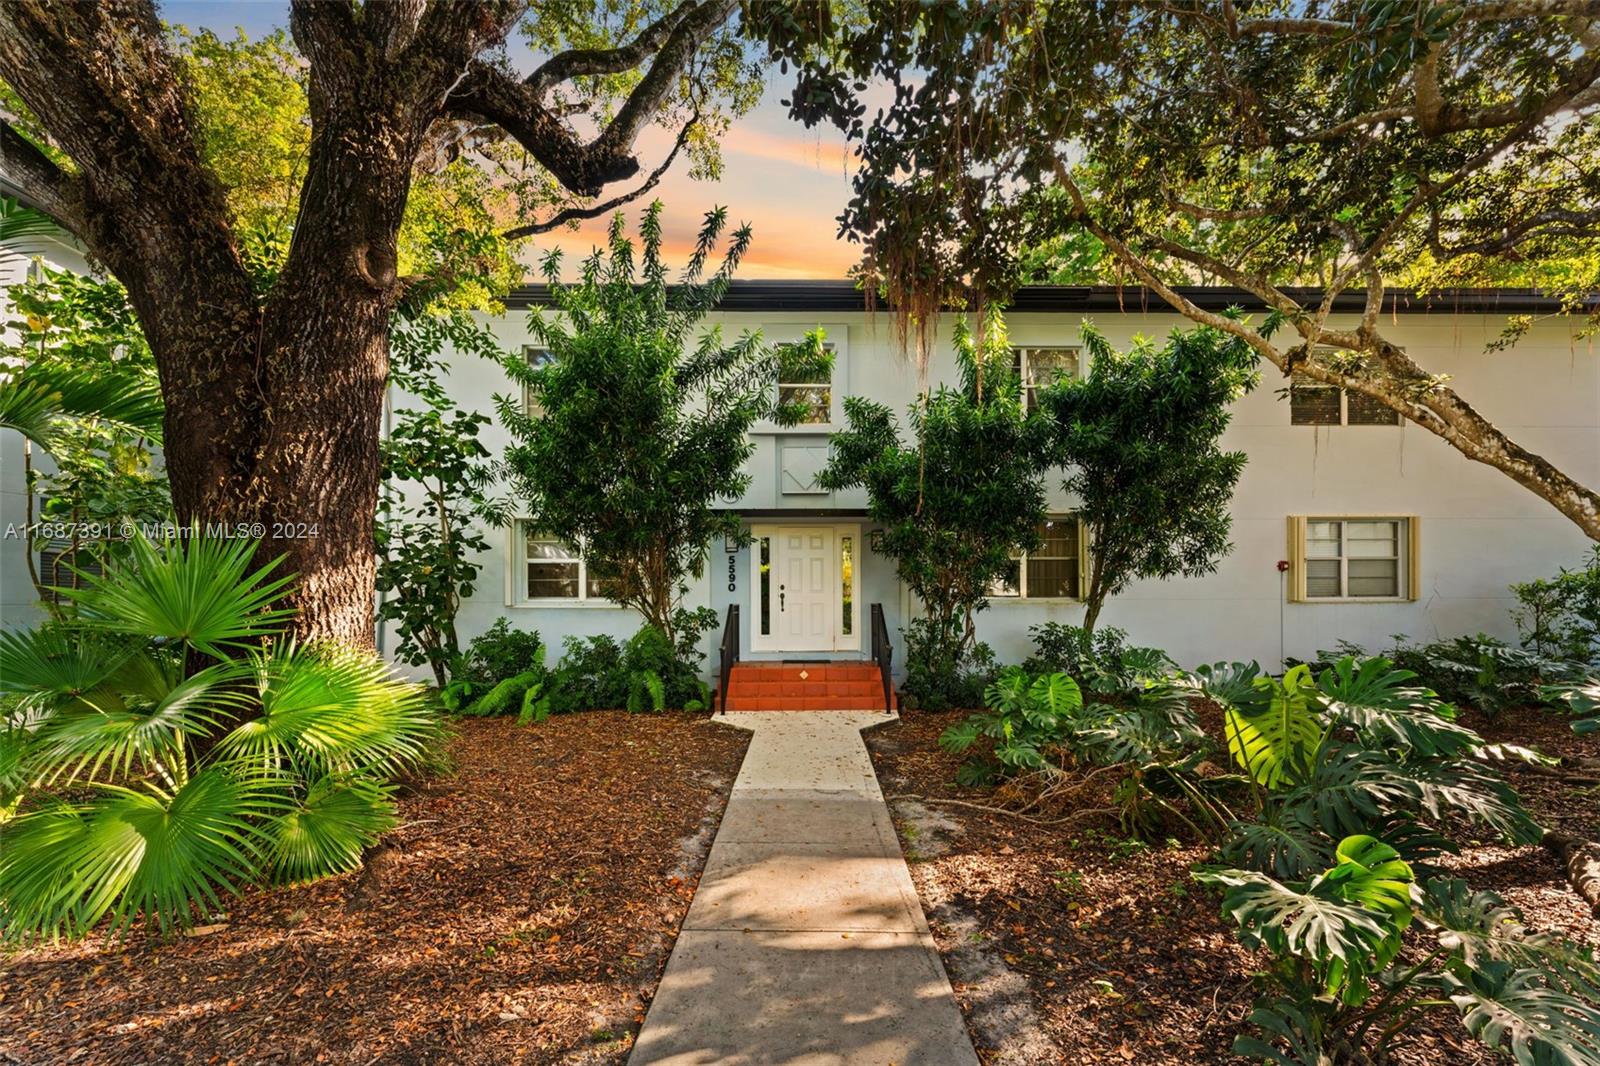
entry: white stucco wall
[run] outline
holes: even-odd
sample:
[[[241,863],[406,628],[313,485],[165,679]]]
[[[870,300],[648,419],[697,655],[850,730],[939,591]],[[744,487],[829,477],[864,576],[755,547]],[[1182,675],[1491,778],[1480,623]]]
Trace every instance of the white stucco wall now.
[[[1481,631],[1512,638],[1508,584],[1578,563],[1589,543],[1575,525],[1501,473],[1470,461],[1417,426],[1291,427],[1280,374],[1268,367],[1258,390],[1237,403],[1225,443],[1250,455],[1234,501],[1234,551],[1206,578],[1140,582],[1107,604],[1101,622],[1126,628],[1134,641],[1162,647],[1186,666],[1217,659],[1252,658],[1275,668],[1282,654],[1305,656],[1345,638],[1377,649],[1397,634],[1424,639]],[[1561,321],[1543,321],[1510,352],[1486,353],[1504,321],[1494,315],[1409,314],[1385,323],[1385,331],[1432,371],[1448,373],[1459,392],[1517,440],[1589,485],[1600,484],[1600,355]],[[1286,516],[1293,514],[1386,514],[1420,516],[1422,597],[1413,603],[1286,603],[1277,561],[1287,558]],[[889,316],[858,313],[741,312],[713,317],[728,332],[759,328],[771,339],[789,339],[820,324],[837,347],[834,401],[847,394],[869,395],[903,409],[918,391],[918,369],[898,348]],[[631,634],[638,622],[630,612],[599,605],[515,606],[510,595],[508,533],[496,531],[480,588],[460,614],[464,640],[506,615],[516,626],[540,630],[554,650],[565,633]],[[753,509],[861,509],[860,494],[785,495],[779,490],[782,446],[826,441],[817,430],[757,432],[750,491],[735,505]],[[980,617],[980,634],[1006,662],[1028,653],[1027,627],[1045,620],[1080,621],[1079,603],[999,600]],[[499,368],[467,355],[455,358],[448,385],[464,406],[491,410],[493,393],[511,391]],[[1074,343],[1081,319],[1067,314],[1015,313],[1007,319],[1016,345]],[[895,644],[906,604],[885,560],[866,554],[862,566],[862,605],[884,602]],[[1115,346],[1125,346],[1136,333],[1159,335],[1188,324],[1173,314],[1098,314],[1095,322]],[[737,559],[738,590],[730,596],[725,586],[726,557],[718,546],[695,600],[723,610],[729,601],[748,602],[748,551]],[[928,380],[955,380],[949,315],[942,324]],[[513,312],[491,323],[505,347],[530,343],[524,312]],[[484,443],[495,453],[507,442],[498,426],[485,429]],[[1051,502],[1065,512],[1072,506],[1056,484]]]

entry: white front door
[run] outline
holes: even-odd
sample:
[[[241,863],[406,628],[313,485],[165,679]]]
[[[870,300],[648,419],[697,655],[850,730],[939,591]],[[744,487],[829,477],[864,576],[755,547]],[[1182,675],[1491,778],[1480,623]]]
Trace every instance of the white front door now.
[[[833,650],[835,642],[835,616],[839,595],[838,555],[835,549],[835,532],[831,527],[814,526],[810,527],[782,527],[777,532],[777,586],[775,590],[778,644],[784,651],[810,651]]]

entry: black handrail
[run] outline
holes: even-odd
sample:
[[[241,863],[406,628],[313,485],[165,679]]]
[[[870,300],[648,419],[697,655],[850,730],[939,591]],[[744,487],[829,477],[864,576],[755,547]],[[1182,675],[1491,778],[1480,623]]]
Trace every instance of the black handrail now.
[[[892,712],[892,658],[893,650],[889,640],[882,603],[873,603],[870,608],[872,659],[879,667],[883,688],[886,713]]]
[[[720,650],[720,661],[719,665],[720,681],[718,696],[721,713],[729,713],[728,696],[732,668],[740,659],[740,608],[738,604],[729,605]]]

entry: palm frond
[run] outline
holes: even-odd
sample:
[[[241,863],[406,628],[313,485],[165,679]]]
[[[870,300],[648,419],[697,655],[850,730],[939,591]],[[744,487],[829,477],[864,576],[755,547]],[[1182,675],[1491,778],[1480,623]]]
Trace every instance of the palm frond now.
[[[419,686],[395,680],[388,665],[374,655],[354,650],[290,645],[255,658],[254,667],[261,714],[234,727],[217,746],[228,757],[286,758],[317,776],[334,771],[367,770],[393,772],[415,763],[438,728]]]
[[[249,674],[236,663],[224,663],[202,670],[177,684],[152,706],[97,707],[81,704],[59,710],[40,726],[35,759],[41,774],[48,780],[94,780],[104,772],[114,777],[125,777],[140,767],[166,775],[168,787],[174,787],[183,774],[185,740],[210,733],[227,712],[245,707],[250,700],[237,686]]]
[[[395,825],[392,789],[360,775],[329,775],[312,782],[304,797],[265,826],[268,865],[274,880],[286,883],[298,883],[354,869],[360,864],[364,850]]]
[[[47,451],[56,443],[60,424],[66,420],[95,420],[160,443],[165,412],[157,385],[146,378],[128,374],[96,373],[35,362],[15,372],[0,376],[0,428],[13,428]]]
[[[11,941],[85,933],[109,914],[117,926],[126,927],[140,913],[166,931],[192,924],[196,910],[215,909],[234,883],[251,879],[258,868],[260,845],[257,823],[275,809],[266,778],[241,779],[216,768],[199,772],[172,796],[105,785],[97,800],[82,804],[57,804],[23,814],[6,826],[6,847],[0,857],[0,935]]]
[[[212,657],[225,657],[225,650],[277,632],[291,612],[271,607],[293,578],[287,576],[269,577],[278,561],[250,572],[255,546],[251,540],[194,537],[158,546],[140,533],[128,542],[130,557],[126,563],[90,581],[83,589],[65,590],[95,627],[104,631],[178,640]]]

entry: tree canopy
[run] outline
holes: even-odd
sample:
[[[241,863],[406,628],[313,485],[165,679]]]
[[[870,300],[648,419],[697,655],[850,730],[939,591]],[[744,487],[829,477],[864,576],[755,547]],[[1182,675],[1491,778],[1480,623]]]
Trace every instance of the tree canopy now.
[[[164,27],[151,0],[0,5],[0,174],[69,231],[123,284],[158,368],[165,409],[165,455],[178,519],[259,523],[268,533],[262,554],[300,575],[291,593],[296,635],[371,643],[380,428],[392,315],[432,303],[488,305],[517,278],[510,241],[581,218],[597,216],[648,190],[684,154],[699,173],[716,173],[718,137],[730,116],[752,105],[760,88],[747,42],[738,35],[735,0],[641,0],[538,4],[501,0],[354,3],[290,0],[288,33],[250,41]],[[652,123],[672,130],[672,148],[646,162],[635,145]],[[530,70],[516,69],[506,45],[512,33],[523,33],[535,57]],[[311,527],[316,538],[280,537],[278,531]]]
[[[1387,335],[1383,318],[1394,292],[1450,284],[1538,285],[1595,325],[1600,309],[1600,6],[1590,0],[1460,3],[1443,0],[1321,0],[1291,4],[1133,2],[908,4],[869,0],[860,18],[832,25],[823,17],[773,19],[768,38],[800,67],[790,107],[805,123],[834,122],[857,142],[862,163],[840,228],[865,244],[864,275],[922,329],[949,302],[1002,297],[1030,278],[1110,274],[1142,283],[1191,319],[1238,336],[1279,369],[1367,395],[1539,494],[1593,537],[1600,537],[1600,495],[1513,440]],[[1202,310],[1173,287],[1178,282],[1222,283],[1247,289],[1271,314],[1252,325]],[[887,84],[893,101],[869,120],[866,99]],[[1335,314],[1337,296],[1364,293],[1358,315]],[[1508,342],[1531,323],[1511,321]],[[1274,340],[1266,326],[1287,323]]]
[[[1174,331],[1163,346],[1141,336],[1128,351],[1118,352],[1088,323],[1083,332],[1089,370],[1083,379],[1063,380],[1041,392],[1040,405],[1054,421],[1059,438],[1057,457],[1066,470],[1063,487],[1080,501],[1078,516],[1088,527],[1091,549],[1086,587],[1084,629],[1092,630],[1106,600],[1137,578],[1193,577],[1214,572],[1220,559],[1232,549],[1230,502],[1247,457],[1242,451],[1224,451],[1218,444],[1231,419],[1230,405],[1258,381],[1255,355],[1244,341],[1208,327]]]
[[[742,520],[725,505],[741,497],[752,477],[744,468],[755,447],[748,432],[760,420],[794,425],[808,410],[804,401],[782,402],[777,387],[780,365],[800,380],[820,380],[830,358],[817,331],[798,344],[771,346],[755,331],[726,341],[719,325],[702,329],[701,322],[720,300],[752,239],[748,225],[733,231],[719,266],[707,272],[727,222],[725,209],[709,212],[678,286],[669,287],[663,254],[660,201],[643,213],[638,251],[616,216],[608,243],[584,262],[578,284],[560,284],[560,252],[550,254],[543,265],[554,307],[531,317],[531,334],[550,353],[546,364],[532,367],[518,356],[507,361],[508,374],[527,388],[528,406],[517,396],[496,397],[500,418],[515,441],[505,454],[508,472],[544,531],[582,549],[603,594],[636,610],[676,643],[716,619],[683,619],[679,608],[690,578],[700,576],[714,539],[741,536]]]

